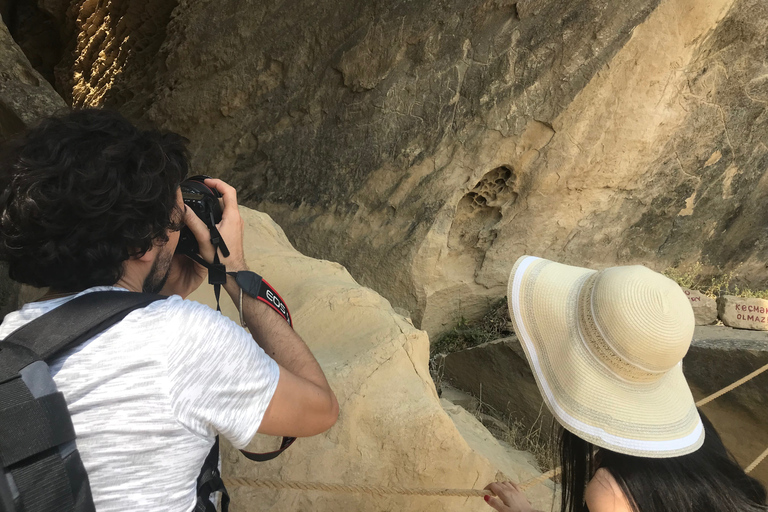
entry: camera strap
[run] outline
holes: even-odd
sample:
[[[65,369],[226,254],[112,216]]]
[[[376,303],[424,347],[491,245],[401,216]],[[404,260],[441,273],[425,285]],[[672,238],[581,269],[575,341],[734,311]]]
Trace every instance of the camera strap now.
[[[220,311],[220,288],[226,281],[228,275],[234,277],[236,282],[243,292],[249,296],[264,303],[281,316],[292,328],[292,319],[289,309],[280,295],[268,282],[255,272],[249,271],[227,272],[225,266],[221,264],[217,252],[213,263],[209,263],[198,255],[188,255],[191,259],[207,268],[209,272],[209,284],[213,285],[217,306],[217,311]]]
[[[227,275],[234,277],[238,285],[242,291],[253,298],[262,302],[267,305],[286,320],[288,324],[292,327],[292,319],[289,311],[284,301],[277,291],[265,280],[259,275],[254,272],[248,271],[241,271],[237,272],[227,272]]]

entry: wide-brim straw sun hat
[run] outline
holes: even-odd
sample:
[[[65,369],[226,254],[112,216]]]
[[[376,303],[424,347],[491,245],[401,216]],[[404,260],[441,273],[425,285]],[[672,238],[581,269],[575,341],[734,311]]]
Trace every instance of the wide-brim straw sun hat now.
[[[643,266],[614,267],[599,271],[566,265],[531,256],[523,256],[514,264],[508,286],[508,301],[513,324],[546,404],[563,427],[594,445],[628,455],[658,458],[685,455],[698,449],[704,441],[704,430],[689,387],[682,372],[682,360],[690,345],[695,325],[693,312],[687,297],[675,282]]]

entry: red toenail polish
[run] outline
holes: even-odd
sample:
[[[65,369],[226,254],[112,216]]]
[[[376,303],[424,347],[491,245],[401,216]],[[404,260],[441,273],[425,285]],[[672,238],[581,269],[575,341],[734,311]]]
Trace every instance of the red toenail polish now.
[[[487,502],[489,502],[490,498],[490,495],[484,495],[484,500]]]

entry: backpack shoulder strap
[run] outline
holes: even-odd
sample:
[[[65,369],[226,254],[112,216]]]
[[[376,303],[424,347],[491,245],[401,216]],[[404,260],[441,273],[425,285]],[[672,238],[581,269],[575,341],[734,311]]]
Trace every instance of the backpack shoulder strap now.
[[[116,291],[90,292],[75,298],[19,328],[0,342],[0,511],[33,512],[95,512],[88,478],[75,443],[76,435],[63,394],[58,391],[45,363],[65,350],[92,337],[123,319],[128,313],[165,297],[154,295]]]
[[[158,295],[118,291],[90,292],[75,298],[19,328],[0,342],[0,348],[14,353],[8,360],[4,360],[0,372],[0,381],[15,376],[19,370],[37,359],[48,360],[70,347],[85,341],[115,324],[133,311],[165,297]]]

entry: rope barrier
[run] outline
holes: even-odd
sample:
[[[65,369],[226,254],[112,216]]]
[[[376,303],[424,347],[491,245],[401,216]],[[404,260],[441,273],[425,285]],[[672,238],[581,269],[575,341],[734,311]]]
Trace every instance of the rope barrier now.
[[[738,380],[732,384],[696,402],[696,406],[700,407],[706,404],[752,379],[764,372],[768,369],[768,363],[762,367],[749,374],[741,379]]]
[[[396,486],[349,485],[314,482],[302,482],[266,479],[251,479],[231,477],[225,477],[223,480],[226,487],[244,487],[277,490],[287,490],[285,489],[313,491],[340,492],[381,496],[395,494],[400,495],[423,496],[461,497],[481,497],[491,493],[485,490],[469,489],[416,488]],[[758,369],[728,386],[696,402],[696,406],[700,407],[710,402],[768,370],[768,364]],[[524,491],[560,474],[562,468],[558,467],[518,485]],[[745,473],[749,473],[768,457],[768,448],[745,469]]]
[[[362,494],[369,494],[379,496],[391,494],[418,496],[478,497],[490,494],[488,491],[475,489],[416,488],[396,486],[348,485],[311,482],[234,478],[223,478],[225,486],[257,488],[276,490],[292,489],[297,490],[322,491]]]
[[[316,491],[337,492],[359,494],[369,494],[379,496],[395,494],[400,495],[423,496],[461,497],[481,497],[491,493],[484,490],[470,489],[419,488],[396,486],[350,485],[315,482],[302,482],[267,479],[252,479],[229,477],[224,477],[223,480],[226,487],[244,487],[277,490],[293,490]],[[556,468],[519,484],[520,489],[524,491],[560,474],[560,468]]]
[[[745,468],[745,473],[749,474],[749,473],[757,467],[767,456],[768,458],[768,448],[766,448],[766,450],[753,461],[750,465]]]
[[[535,486],[540,484],[547,480],[554,478],[560,475],[561,471],[561,467],[557,467],[544,473],[536,477],[519,484],[518,485],[519,488],[524,491]]]

